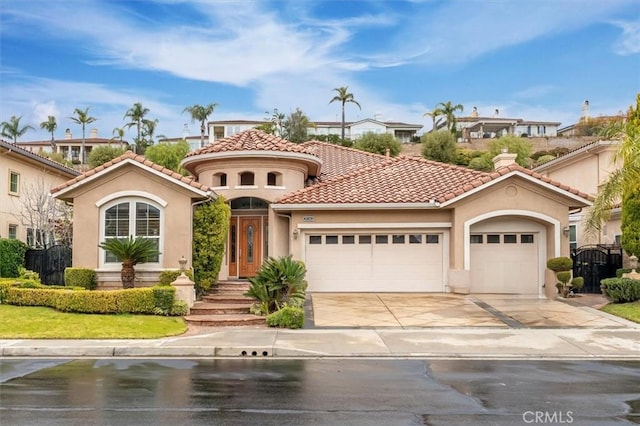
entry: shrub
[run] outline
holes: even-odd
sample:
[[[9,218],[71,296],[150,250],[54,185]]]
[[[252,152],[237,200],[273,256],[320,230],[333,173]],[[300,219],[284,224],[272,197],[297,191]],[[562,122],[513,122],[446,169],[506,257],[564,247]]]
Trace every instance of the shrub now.
[[[606,298],[614,303],[629,303],[640,300],[640,280],[635,280],[628,278],[609,278],[601,280],[601,288]]]
[[[573,266],[573,260],[567,257],[555,257],[557,258],[552,258],[547,261],[547,268],[555,272],[566,271],[570,271]]]
[[[165,270],[160,273],[159,278],[159,285],[167,286],[174,282],[181,273],[181,270]],[[185,270],[185,274],[190,280],[194,281],[193,271],[189,270]]]
[[[25,268],[21,266],[20,268],[19,266],[19,276],[18,278],[24,279],[31,280],[35,282],[41,283],[40,277],[38,273],[34,271],[28,270]]]
[[[216,281],[221,266],[231,215],[230,207],[221,195],[215,201],[200,205],[196,208],[193,218],[193,261],[195,288],[198,295],[205,293]]]
[[[75,291],[67,287],[60,289],[52,289],[45,286],[38,288],[21,288],[12,286],[7,289],[6,302],[9,304],[27,306],[45,306],[54,308],[60,311],[69,312],[107,314],[132,313],[143,314],[153,314],[160,311],[164,316],[172,311],[175,300],[167,301],[168,294],[173,295],[175,290],[171,287],[159,287],[104,291],[99,290],[89,291],[82,289]]]
[[[27,245],[21,241],[14,239],[0,239],[0,277],[4,277],[15,278],[19,276],[19,267],[24,267],[25,263],[25,254],[27,249]]]
[[[255,277],[248,278],[251,284],[249,291],[245,293],[245,296],[251,297],[257,300],[258,305],[258,309],[266,314],[272,313],[288,303],[294,303],[305,300],[307,283],[305,280],[306,268],[302,261],[293,260],[291,256],[277,258],[269,257],[263,264]]]
[[[126,149],[119,146],[114,145],[112,146],[102,146],[93,148],[88,157],[88,163],[91,168],[97,167],[109,161],[122,155],[126,152]]]
[[[93,290],[97,288],[97,278],[96,273],[93,269],[85,268],[77,268],[69,267],[65,269],[64,276],[64,281],[66,286],[75,287],[82,287],[89,290]]]
[[[584,278],[582,277],[576,277],[571,280],[571,286],[572,290],[580,290],[584,285]]]
[[[164,314],[169,314],[171,310],[174,303],[176,290],[175,287],[167,286],[156,286],[152,288],[154,300],[154,306],[162,310]]]
[[[174,316],[184,316],[189,314],[189,308],[186,302],[181,300],[176,300],[173,304],[169,313],[169,315]]]
[[[456,145],[457,145],[455,136],[449,131],[444,131],[428,132],[421,137],[422,145],[422,156],[429,160],[445,163],[455,163],[457,158]]]
[[[303,308],[292,306],[284,306],[282,309],[270,314],[266,318],[266,322],[269,327],[278,327],[294,329],[303,328],[305,317]]]
[[[382,155],[386,155],[387,148],[389,151],[389,155],[392,157],[398,156],[402,149],[402,145],[392,134],[388,133],[377,134],[372,132],[366,132],[356,142],[354,146],[357,149]]]
[[[632,272],[632,269],[626,268],[620,268],[616,270],[616,277],[618,278],[622,278],[623,274],[629,273]]]

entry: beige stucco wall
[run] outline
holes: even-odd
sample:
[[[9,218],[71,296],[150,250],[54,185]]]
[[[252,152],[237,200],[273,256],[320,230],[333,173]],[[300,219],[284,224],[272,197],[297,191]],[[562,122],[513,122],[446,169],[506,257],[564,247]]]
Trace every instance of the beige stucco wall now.
[[[302,163],[296,162],[289,159],[265,158],[227,158],[222,160],[214,160],[204,165],[199,166],[196,170],[199,182],[212,187],[215,192],[229,200],[241,197],[257,197],[269,201],[273,201],[288,193],[304,188],[307,171],[307,167]],[[253,172],[255,181],[253,186],[240,186],[240,174],[244,172]],[[267,174],[271,172],[281,174],[282,183],[277,186],[267,186]],[[227,186],[223,187],[216,186],[214,175],[225,172],[227,176]]]
[[[553,257],[569,255],[569,248],[568,239],[560,232],[568,223],[568,207],[559,196],[552,196],[548,193],[543,193],[539,187],[520,178],[511,178],[481,192],[473,195],[456,204],[453,219],[455,232],[451,234],[452,243],[451,268],[456,271],[463,271],[465,267],[465,243],[464,226],[466,222],[472,222],[485,215],[487,220],[492,217],[503,217],[507,222],[510,218],[527,219],[544,225],[546,232],[546,260]],[[556,297],[555,280],[552,271],[545,270],[545,292],[547,297]],[[557,227],[544,218],[549,217],[558,221]],[[464,284],[464,277],[460,277],[461,283]],[[559,238],[560,243],[558,248],[556,242]],[[464,273],[456,272],[456,274],[464,276]],[[455,287],[456,281],[449,284]]]
[[[193,193],[163,178],[142,170],[136,166],[126,165],[93,182],[86,183],[71,194],[74,198],[74,219],[73,266],[97,269],[101,287],[121,287],[119,275],[120,264],[100,265],[101,251],[98,246],[100,242],[100,207],[95,205],[100,200],[113,194],[123,193],[122,199],[129,197],[128,192],[137,191],[143,199],[145,193],[153,194],[166,202],[161,221],[161,251],[160,264],[142,264],[135,266],[141,281],[135,285],[152,285],[156,283],[158,274],[162,269],[179,269],[178,261],[183,255],[188,261],[187,267],[191,267],[191,248],[192,232],[191,207]]]
[[[17,232],[17,238],[26,242],[26,232],[27,226],[23,225],[20,216],[21,212],[24,208],[24,198],[27,193],[41,187],[44,192],[48,193],[51,188],[63,183],[74,176],[73,175],[61,172],[37,162],[15,155],[10,155],[0,150],[0,238],[7,238],[10,224],[18,225]],[[9,193],[10,175],[11,171],[19,173],[19,193],[15,195]]]

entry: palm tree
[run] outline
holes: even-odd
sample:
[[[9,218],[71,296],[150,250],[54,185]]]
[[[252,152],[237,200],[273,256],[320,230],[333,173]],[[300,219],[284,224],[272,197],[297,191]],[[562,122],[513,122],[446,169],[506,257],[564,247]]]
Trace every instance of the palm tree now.
[[[55,116],[48,116],[48,120],[40,123],[40,128],[45,130],[49,132],[51,135],[51,146],[54,151],[56,147],[55,142],[54,133],[57,128],[57,124]]]
[[[75,109],[73,114],[74,114],[78,117],[69,117],[73,122],[82,126],[82,140],[81,151],[80,155],[82,164],[86,164],[85,143],[86,139],[85,135],[85,131],[86,125],[94,122],[98,119],[88,114],[90,107],[85,108],[87,109],[82,110],[78,108]]]
[[[206,121],[209,116],[214,112],[214,109],[219,105],[216,103],[211,103],[206,106],[202,106],[197,104],[187,107],[182,111],[190,114],[192,123],[196,121],[200,122],[201,141],[200,146],[203,147],[204,145],[204,137],[206,129]]]
[[[0,136],[7,138],[12,140],[14,144],[17,143],[18,138],[23,136],[28,130],[35,130],[32,126],[28,125],[21,127],[20,125],[20,121],[22,117],[11,116],[8,122],[4,121],[5,122],[0,123]]]
[[[145,116],[149,113],[149,109],[144,107],[140,102],[134,103],[133,107],[128,110],[127,111],[124,116],[124,120],[129,119],[129,122],[124,127],[129,128],[136,126],[137,130],[137,137],[135,141],[136,146],[141,142],[142,132],[142,127]],[[136,150],[134,148],[134,153]]]
[[[285,138],[294,143],[301,143],[308,140],[308,128],[311,127],[315,128],[317,126],[312,122],[311,122],[304,112],[300,108],[296,108],[296,110],[288,115],[282,125],[283,129],[281,137]]]
[[[431,132],[436,131],[437,119],[438,117],[443,115],[443,111],[440,109],[436,107],[434,109],[423,114],[423,117],[428,116],[432,117],[432,128]],[[439,123],[441,121],[438,121],[438,125]]]
[[[137,153],[141,154],[145,153],[147,147],[153,144],[153,141],[156,127],[160,120],[156,119],[152,120],[146,119],[142,121],[142,139],[137,150]],[[158,135],[159,137],[164,136],[162,135]]]
[[[625,247],[625,241],[634,239],[633,235],[625,235],[625,203],[629,206],[636,204],[635,199],[640,198],[640,93],[636,99],[636,108],[631,107],[627,116],[627,121],[622,126],[622,131],[617,134],[616,139],[622,139],[613,160],[622,164],[620,168],[610,173],[601,186],[585,220],[585,228],[588,233],[593,234],[601,229],[602,225],[608,220],[612,209],[622,200],[623,217],[622,222],[623,234],[622,238],[623,248],[628,251],[632,251]],[[615,126],[619,124],[612,124],[612,130]],[[632,253],[637,255],[640,253]]]
[[[441,114],[445,117],[447,129],[453,133],[455,133],[456,129],[456,122],[455,111],[463,111],[463,105],[459,104],[453,105],[450,100],[445,103],[441,101],[435,108],[440,110]]]
[[[123,139],[125,134],[125,130],[121,128],[116,128],[118,127],[114,128],[112,133],[114,136],[111,140],[115,139],[119,140],[120,146],[121,148],[123,145]]]
[[[341,103],[342,118],[341,125],[341,137],[343,141],[345,138],[345,103],[353,103],[357,105],[360,110],[361,108],[360,104],[354,99],[354,95],[352,93],[348,93],[348,86],[344,86],[342,87],[332,89],[338,93],[329,103],[332,103],[336,101]]]
[[[121,277],[123,288],[134,288],[135,272],[134,265],[147,262],[160,254],[157,248],[154,240],[141,237],[134,239],[131,235],[129,238],[110,238],[99,244],[99,247],[109,252],[115,256],[118,261],[122,262]]]

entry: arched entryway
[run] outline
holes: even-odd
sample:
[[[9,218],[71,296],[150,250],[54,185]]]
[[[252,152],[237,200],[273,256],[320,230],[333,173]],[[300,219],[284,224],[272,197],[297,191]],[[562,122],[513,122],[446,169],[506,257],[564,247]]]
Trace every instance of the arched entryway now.
[[[555,253],[559,253],[559,224],[557,220],[538,213],[515,210],[489,213],[465,222],[465,269],[470,270],[470,292],[478,293],[517,294],[539,296],[544,296],[545,269],[549,243],[553,244]],[[547,237],[548,226],[553,226],[555,238],[550,243]]]
[[[245,278],[255,276],[264,259],[268,257],[268,201],[255,197],[240,197],[230,201],[232,215],[229,231],[229,243],[227,253],[229,265],[229,277]]]

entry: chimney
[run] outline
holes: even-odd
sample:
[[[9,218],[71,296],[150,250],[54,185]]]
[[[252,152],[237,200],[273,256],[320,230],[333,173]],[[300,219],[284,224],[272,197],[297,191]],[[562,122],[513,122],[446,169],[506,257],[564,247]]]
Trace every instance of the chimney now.
[[[474,106],[472,111],[471,113],[471,117],[478,117],[478,111],[476,106]]]
[[[589,110],[590,108],[589,100],[585,100],[582,106],[581,120],[585,120],[589,118],[590,112]]]
[[[68,127],[65,131],[65,139],[72,139],[72,134],[69,128]]]
[[[494,169],[498,169],[504,167],[516,164],[517,154],[513,154],[509,153],[507,148],[502,148],[502,152],[493,158],[492,160],[494,164]]]
[[[499,109],[495,109],[494,113],[494,117],[497,117],[499,114]]]
[[[90,138],[94,139],[98,137],[98,129],[94,128],[93,127],[90,131]]]
[[[190,136],[189,128],[188,123],[185,123],[183,128],[183,132],[182,134],[183,140],[186,140],[188,136]]]

